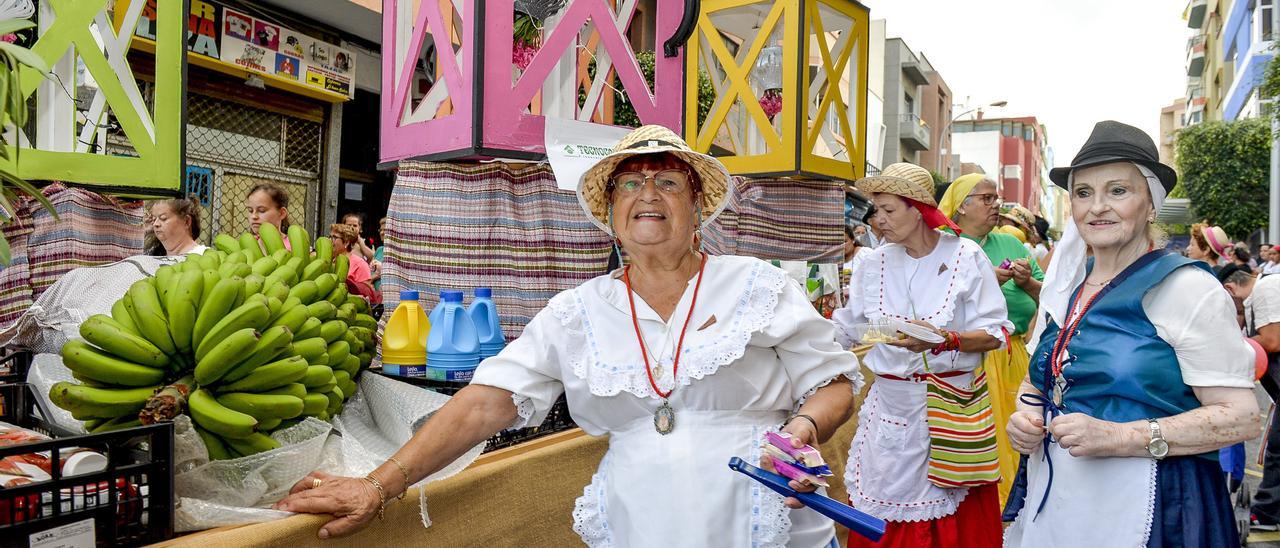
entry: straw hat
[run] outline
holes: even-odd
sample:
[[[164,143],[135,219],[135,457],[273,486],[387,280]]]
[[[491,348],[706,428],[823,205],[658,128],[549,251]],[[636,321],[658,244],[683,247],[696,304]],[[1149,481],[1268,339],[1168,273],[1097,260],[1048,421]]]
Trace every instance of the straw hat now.
[[[1020,205],[1015,204],[1008,212],[1000,214],[1001,216],[1019,225],[1018,228],[1025,233],[1034,230],[1035,220],[1034,214],[1026,208]]]
[[[1228,257],[1227,253],[1233,245],[1226,233],[1220,226],[1208,226],[1203,229],[1203,235],[1213,251],[1223,257]]]
[[[888,193],[911,199],[937,208],[937,202],[934,197],[934,180],[931,174],[925,168],[909,163],[895,163],[886,167],[880,174],[859,179],[854,185],[857,190],[866,194],[879,193]]]
[[[580,204],[590,216],[593,223],[608,234],[614,235],[609,223],[609,199],[605,190],[610,177],[619,163],[633,156],[666,152],[674,155],[689,165],[696,173],[701,183],[701,200],[702,222],[704,226],[712,222],[726,207],[731,186],[731,176],[722,163],[713,157],[693,151],[681,138],[668,128],[657,125],[647,125],[636,129],[628,134],[613,148],[611,152],[583,174],[578,184],[577,193]]]

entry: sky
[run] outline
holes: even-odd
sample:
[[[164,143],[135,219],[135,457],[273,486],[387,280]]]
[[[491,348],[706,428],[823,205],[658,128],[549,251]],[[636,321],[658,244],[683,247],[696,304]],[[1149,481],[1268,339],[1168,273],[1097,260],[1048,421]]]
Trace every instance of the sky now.
[[[874,19],[886,19],[886,38],[902,38],[914,52],[924,54],[950,87],[955,98],[954,113],[959,114],[967,96],[972,107],[1007,100],[1006,108],[984,108],[984,117],[1034,116],[1045,125],[1057,166],[1067,166],[1098,121],[1112,119],[1144,129],[1155,141],[1159,136],[1159,109],[1186,95],[1186,41],[1192,34],[1182,17],[1186,0],[862,0]]]

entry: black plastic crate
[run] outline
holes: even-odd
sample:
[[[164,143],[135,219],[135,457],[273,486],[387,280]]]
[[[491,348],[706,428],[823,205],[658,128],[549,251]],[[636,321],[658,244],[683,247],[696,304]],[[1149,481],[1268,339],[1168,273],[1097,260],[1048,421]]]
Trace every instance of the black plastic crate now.
[[[33,355],[31,352],[23,350],[17,350],[9,348],[0,348],[0,384],[17,383],[25,382],[27,374],[32,363]]]
[[[133,546],[158,542],[172,537],[174,525],[174,483],[173,456],[174,434],[172,422],[98,434],[76,435],[45,420],[48,414],[29,384],[0,384],[0,420],[51,435],[52,440],[0,448],[0,458],[18,455],[47,452],[51,461],[52,480],[0,489],[0,544],[7,546],[28,546],[32,535],[74,525],[86,529],[90,519],[97,546]],[[108,460],[107,468],[98,472],[63,477],[60,451],[71,448],[86,448],[103,454]]]
[[[576,424],[570,415],[565,396],[561,395],[552,407],[543,423],[539,426],[505,430],[488,439],[484,452],[488,452],[515,445],[550,434],[575,428]],[[437,381],[421,378],[385,375],[389,378],[451,396],[467,384],[457,382]]]

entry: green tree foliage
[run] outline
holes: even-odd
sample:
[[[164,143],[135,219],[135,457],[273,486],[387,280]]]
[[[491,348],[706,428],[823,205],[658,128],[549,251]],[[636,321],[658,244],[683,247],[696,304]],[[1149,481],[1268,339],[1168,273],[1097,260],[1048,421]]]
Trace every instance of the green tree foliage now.
[[[614,125],[630,127],[639,127],[641,123],[625,89],[618,85],[615,92],[614,115]],[[705,72],[699,71],[697,124],[699,128],[705,120],[715,99],[715,91],[710,78]],[[637,52],[636,58],[647,83],[651,89],[654,84],[655,64],[655,52]],[[594,75],[594,63],[589,69],[590,74]]]
[[[1182,179],[1181,186],[1197,215],[1222,228],[1233,238],[1244,238],[1267,224],[1267,206],[1270,144],[1271,134],[1268,119],[1247,119],[1230,122],[1208,122],[1187,127],[1179,131],[1176,138],[1177,162]]]

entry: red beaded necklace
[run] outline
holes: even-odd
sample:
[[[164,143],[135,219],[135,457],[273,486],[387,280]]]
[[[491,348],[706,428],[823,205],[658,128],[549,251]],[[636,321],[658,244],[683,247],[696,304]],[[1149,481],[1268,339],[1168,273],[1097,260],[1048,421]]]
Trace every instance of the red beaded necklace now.
[[[1103,292],[1098,290],[1078,311],[1072,310],[1068,317],[1064,327],[1059,333],[1051,355],[1051,364],[1053,375],[1057,377],[1061,376],[1064,366],[1060,358],[1062,353],[1069,345],[1085,315],[1097,299]],[[1077,290],[1077,297],[1081,291]]]
[[[634,294],[630,281],[629,272],[631,265],[627,265],[623,274],[623,279],[628,291],[628,298],[633,324],[644,362],[647,376],[650,384],[655,393],[665,401],[674,392],[675,386],[674,382],[671,389],[664,393],[657,385],[649,362],[648,353],[639,325],[635,307]],[[707,261],[706,253],[700,253],[701,259],[698,276],[691,304],[677,344],[672,373],[674,378],[677,371],[683,342],[693,315]]]

